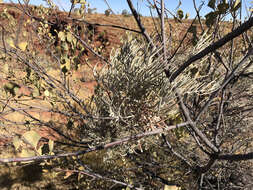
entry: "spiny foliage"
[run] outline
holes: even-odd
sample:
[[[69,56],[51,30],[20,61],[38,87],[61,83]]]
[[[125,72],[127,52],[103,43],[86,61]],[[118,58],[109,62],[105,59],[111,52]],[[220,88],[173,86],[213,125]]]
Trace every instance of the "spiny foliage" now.
[[[103,142],[109,142],[113,139],[133,134],[151,130],[157,127],[158,124],[164,121],[169,121],[175,124],[182,121],[177,105],[176,107],[177,98],[173,89],[177,88],[183,94],[206,93],[215,90],[219,82],[214,80],[213,81],[203,80],[205,75],[201,75],[204,69],[204,64],[199,63],[201,65],[193,75],[191,66],[175,81],[171,84],[164,72],[167,63],[163,59],[163,54],[159,53],[160,49],[153,51],[148,44],[144,44],[129,35],[122,41],[122,46],[111,53],[110,64],[103,67],[100,71],[96,70],[94,72],[97,84],[93,97],[91,101],[93,106],[91,112],[98,118],[108,118],[107,120],[93,121],[89,125],[96,130],[99,125],[100,139]],[[202,40],[200,40],[196,47],[190,51],[185,53],[184,57],[177,54],[171,65],[176,68],[179,59],[186,59],[192,54],[200,50],[209,44],[208,35],[203,35]]]
[[[12,140],[16,153],[22,157],[40,155],[53,155],[63,151],[70,152],[82,149],[89,150],[97,145],[103,148],[103,144],[114,142],[128,136],[134,135],[132,140],[113,149],[94,152],[76,158],[68,157],[63,159],[46,161],[40,165],[46,170],[59,166],[64,174],[65,180],[78,173],[78,180],[74,179],[79,188],[90,189],[108,189],[111,185],[108,179],[118,180],[141,187],[152,189],[164,186],[160,181],[174,181],[182,187],[187,189],[199,179],[197,168],[208,163],[212,158],[212,153],[205,153],[210,150],[192,130],[189,126],[169,131],[161,135],[146,137],[142,139],[133,139],[135,135],[184,122],[186,118],[179,106],[179,98],[183,99],[190,112],[190,117],[194,118],[207,101],[210,94],[218,89],[229,73],[241,59],[241,52],[237,58],[229,53],[234,51],[232,45],[230,50],[225,50],[220,54],[224,57],[231,55],[232,62],[227,63],[213,58],[212,54],[207,58],[200,59],[182,72],[173,82],[169,82],[169,77],[165,75],[164,71],[169,64],[171,72],[175,71],[187,60],[201,51],[216,40],[210,28],[215,24],[219,14],[229,11],[225,2],[217,2],[217,6],[208,4],[214,11],[214,16],[206,20],[210,30],[199,35],[196,26],[188,30],[193,36],[194,41],[193,46],[181,53],[176,53],[173,59],[165,60],[162,48],[152,49],[143,39],[139,39],[128,36],[122,42],[122,46],[111,53],[109,64],[104,66],[103,70],[93,69],[97,84],[93,96],[83,100],[76,88],[72,88],[76,81],[70,76],[79,68],[82,57],[87,51],[82,39],[75,36],[84,36],[89,43],[92,38],[93,25],[88,25],[91,29],[87,32],[78,25],[69,25],[56,14],[57,11],[40,7],[33,10],[41,19],[40,21],[30,18],[24,23],[31,27],[36,25],[36,38],[51,58],[44,62],[40,60],[39,53],[27,36],[26,41],[18,42],[18,35],[14,35],[17,22],[5,10],[0,16],[5,19],[9,19],[8,37],[6,41],[6,47],[1,47],[3,64],[3,76],[8,82],[2,90],[6,92],[1,94],[1,117],[17,111],[24,117],[18,121],[6,119],[1,125],[9,124],[8,130],[13,130],[14,125],[29,131]],[[196,124],[197,128],[201,129],[206,138],[216,143],[223,152],[245,152],[252,139],[246,135],[252,133],[252,123],[248,116],[241,112],[241,108],[246,106],[252,102],[252,79],[245,78],[235,79],[229,86],[229,93],[222,95],[218,94]],[[223,188],[229,181],[226,168],[234,166],[219,160],[205,175],[207,180],[218,179],[221,175],[225,180],[216,182]],[[34,128],[41,125],[60,130],[68,136],[58,144],[51,139],[47,142],[41,143],[42,137]],[[58,119],[46,119],[35,116],[30,112],[39,110],[61,115]],[[252,63],[247,60],[234,74],[239,76],[244,71],[252,72]],[[25,95],[18,93],[24,83],[33,92]],[[12,66],[9,60],[14,60],[21,64],[21,75]],[[188,165],[177,157],[173,150],[184,156],[190,164]],[[177,20],[181,22],[184,17],[182,10],[178,10]],[[73,5],[81,3],[81,10],[85,8],[85,1],[72,1]],[[88,181],[84,174],[95,176],[98,180]],[[54,74],[48,68],[50,62],[54,67]],[[172,146],[170,147],[162,137],[168,138]],[[48,17],[53,17],[57,19],[53,23]],[[40,106],[32,104],[34,100],[40,103]],[[239,164],[235,168],[243,172]],[[218,114],[221,107],[225,113]],[[233,92],[236,96],[232,98],[229,94]],[[95,51],[99,54],[100,50],[93,47]],[[159,44],[156,39],[152,39],[155,44]],[[182,96],[176,96],[175,90]],[[95,171],[102,175],[94,175]],[[211,183],[204,186],[212,187]],[[239,6],[234,6],[235,12]],[[220,100],[225,98],[224,103]]]

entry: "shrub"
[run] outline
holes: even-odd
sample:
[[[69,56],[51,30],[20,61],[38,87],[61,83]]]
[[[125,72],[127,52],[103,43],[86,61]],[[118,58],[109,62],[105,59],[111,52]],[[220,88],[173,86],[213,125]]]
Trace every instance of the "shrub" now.
[[[97,9],[95,8],[88,8],[87,10],[88,14],[92,14],[96,12]]]
[[[187,23],[182,23],[183,11],[179,9],[176,27],[182,27],[182,32],[188,32],[180,42],[177,37],[181,34],[170,25],[170,34],[165,38],[166,33],[157,26],[155,37],[150,37],[142,24],[138,23],[142,35],[137,31],[135,35],[128,35],[121,41],[121,46],[111,52],[109,61],[100,55],[101,48],[108,44],[106,37],[110,30],[98,33],[96,24],[83,22],[83,14],[76,14],[73,20],[70,14],[66,19],[54,9],[39,7],[28,13],[35,16],[17,23],[16,18],[6,10],[0,15],[3,39],[0,48],[1,85],[0,94],[0,116],[1,136],[12,140],[13,150],[20,158],[0,158],[1,163],[44,160],[39,166],[45,175],[57,176],[59,170],[63,175],[63,180],[74,183],[72,188],[87,189],[112,189],[112,184],[121,185],[127,188],[166,189],[169,183],[184,189],[231,189],[237,186],[250,188],[250,184],[242,181],[251,181],[252,162],[246,160],[252,159],[252,123],[253,82],[252,73],[253,69],[251,44],[250,40],[251,31],[246,31],[253,22],[237,23],[234,16],[233,30],[238,25],[238,29],[228,35],[241,35],[244,30],[245,35],[228,45],[220,46],[224,42],[222,25],[226,23],[220,21],[223,13],[239,10],[240,5],[239,0],[230,5],[223,1],[216,7],[216,0],[207,4],[212,9],[206,26],[201,25],[201,19],[195,20],[188,29],[183,29]],[[95,87],[94,92],[89,96],[83,82],[87,81],[87,67],[93,71]],[[90,62],[95,57],[87,57],[91,53],[107,64],[102,65],[96,62],[94,68]],[[21,30],[23,25],[29,27],[29,35]],[[75,72],[84,66],[83,62],[88,64],[81,74]],[[73,1],[73,5],[80,2],[84,9],[86,1]],[[8,157],[7,151],[1,151],[4,157]],[[141,22],[137,15],[133,12],[137,22]],[[204,27],[201,33],[198,26]],[[18,38],[24,33],[23,39]],[[165,29],[162,23],[160,28]],[[224,40],[229,43],[228,37]],[[205,27],[210,27],[205,32]],[[97,180],[89,180],[91,177]]]
[[[130,16],[130,13],[125,9],[124,9],[121,14],[124,16]]]
[[[110,9],[106,9],[108,10],[105,10],[105,15],[108,16],[111,14],[111,10]]]

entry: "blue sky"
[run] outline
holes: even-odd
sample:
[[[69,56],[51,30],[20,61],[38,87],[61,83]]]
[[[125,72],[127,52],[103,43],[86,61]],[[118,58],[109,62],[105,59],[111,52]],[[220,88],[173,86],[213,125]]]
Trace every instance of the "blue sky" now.
[[[115,13],[121,13],[123,9],[127,9],[129,11],[128,5],[126,1],[127,0],[107,0],[108,3]],[[147,2],[144,0],[132,0],[133,3],[136,9],[144,16],[150,15],[149,14],[149,10],[147,7]],[[191,18],[195,17],[195,13],[193,5],[192,0],[181,0],[181,4],[180,7],[183,11],[185,13],[189,13]],[[87,1],[90,5],[91,8],[97,8],[97,12],[102,13],[108,8],[104,0],[87,0]],[[166,6],[171,12],[175,12],[175,10],[178,6],[179,0],[164,0]],[[70,6],[70,0],[53,0],[60,8],[64,8],[65,10],[69,10]],[[197,8],[201,3],[203,1],[205,3],[201,11],[201,15],[205,15],[206,13],[210,12],[210,9],[206,6],[209,0],[196,0]],[[44,4],[46,3],[42,0],[30,0],[30,3],[37,5]],[[250,1],[252,0],[242,0],[243,2],[243,8],[245,7],[245,3],[249,8],[250,4]],[[17,2],[17,0],[13,0],[13,2]],[[8,2],[8,0],[3,1]]]

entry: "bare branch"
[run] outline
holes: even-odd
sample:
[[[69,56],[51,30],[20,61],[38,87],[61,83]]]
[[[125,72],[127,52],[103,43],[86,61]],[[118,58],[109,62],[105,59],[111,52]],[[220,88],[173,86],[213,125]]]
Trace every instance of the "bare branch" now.
[[[69,18],[71,15],[71,13],[75,6],[75,1],[73,0],[71,1],[71,5],[68,15]]]
[[[193,56],[188,60],[172,74],[170,78],[170,82],[174,81],[180,73],[181,73],[190,65],[194,62],[202,58],[209,53],[210,53],[221,47],[227,43],[228,42],[242,34],[244,32],[250,29],[253,25],[253,17],[251,17],[251,18],[236,29],[225,36],[221,39],[214,43],[210,45],[203,50],[197,54]]]
[[[184,41],[189,33],[189,30],[193,25],[196,19],[196,16],[192,21],[190,26],[188,28],[182,39],[181,39],[179,44],[173,53],[168,60],[168,63],[173,59],[181,47]],[[166,69],[165,72],[167,77],[170,78],[171,74],[170,71],[171,73],[170,69]]]
[[[218,148],[210,142],[207,138],[197,127],[195,122],[191,119],[189,111],[186,107],[184,103],[183,102],[182,97],[178,94],[180,93],[175,93],[178,95],[180,103],[180,107],[182,108],[184,114],[192,129],[198,136],[212,151],[216,153],[219,152]]]
[[[243,58],[235,67],[231,73],[225,78],[223,83],[221,84],[220,88],[215,91],[210,95],[208,100],[205,104],[201,109],[201,110],[198,114],[195,120],[196,121],[198,121],[203,112],[205,111],[210,104],[213,99],[218,93],[220,90],[224,89],[227,84],[235,77],[235,73],[238,69],[241,66],[245,63],[249,56],[251,56],[253,53],[253,49],[249,49],[249,51]]]
[[[152,131],[123,138],[117,141],[112,142],[104,145],[100,145],[95,147],[84,150],[80,150],[75,152],[65,153],[54,155],[47,155],[30,157],[18,158],[0,158],[0,163],[20,162],[37,161],[41,160],[45,160],[57,158],[65,157],[82,155],[87,154],[87,153],[110,148],[121,145],[122,144],[131,141],[135,141],[147,136],[156,135],[179,127],[183,127],[189,124],[188,122],[185,122],[180,124],[168,126],[165,128],[160,128]]]
[[[99,58],[107,64],[110,65],[110,64],[104,57],[100,55],[91,48],[85,41],[80,38],[80,36],[79,36],[74,33],[70,31],[68,31],[72,33],[71,34],[83,44],[90,52]]]
[[[253,159],[253,152],[249,152],[251,153],[241,154],[234,154],[214,155],[214,158],[218,160],[224,160],[237,161],[248,160]]]
[[[164,16],[164,0],[161,0],[161,32],[163,43],[163,53],[164,59],[165,61],[167,57],[166,54],[166,38],[165,31]]]
[[[200,14],[199,14],[202,7],[204,3],[203,0],[200,6],[199,7],[198,9],[196,5],[196,0],[193,0],[194,9],[195,9],[197,15],[198,21],[200,25],[202,32],[204,32],[204,29],[201,21]]]
[[[56,168],[55,171],[61,171],[66,172],[77,173],[89,176],[94,178],[101,179],[112,182],[116,184],[121,185],[135,189],[139,189],[141,188],[137,188],[132,185],[126,183],[113,179],[109,178],[93,172],[85,170],[66,170],[58,168]]]
[[[137,23],[139,28],[140,28],[141,32],[147,41],[149,44],[150,42],[151,47],[153,48],[155,47],[150,37],[147,33],[146,30],[142,24],[141,21],[140,17],[134,7],[131,0],[127,0],[127,2],[132,13]]]
[[[142,34],[142,32],[134,29],[131,29],[127,27],[117,25],[109,24],[108,24],[92,23],[87,21],[83,19],[80,19],[73,18],[69,19],[71,20],[83,23],[90,25],[97,26],[106,27],[110,27],[120,29],[127,31],[136,32],[134,33]]]
[[[188,162],[188,160],[182,155],[175,151],[171,145],[166,138],[166,137],[163,133],[162,136],[169,149],[174,155],[185,163],[188,167],[192,168],[192,166],[190,162]]]

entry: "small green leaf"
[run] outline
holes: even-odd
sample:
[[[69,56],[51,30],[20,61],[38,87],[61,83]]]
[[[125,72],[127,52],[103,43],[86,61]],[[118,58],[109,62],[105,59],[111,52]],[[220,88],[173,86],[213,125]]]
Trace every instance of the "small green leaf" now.
[[[14,84],[10,82],[4,85],[5,90],[12,90],[14,88]]]
[[[187,13],[185,15],[185,19],[188,19],[190,15],[191,14]]]
[[[50,154],[52,154],[54,146],[54,141],[50,139],[48,143],[49,147]]]
[[[48,97],[49,95],[50,97],[50,92],[47,90],[45,90],[44,93],[44,95]]]
[[[18,44],[18,47],[23,51],[25,51],[27,46],[27,42],[22,42]]]
[[[177,15],[180,20],[183,19],[184,15],[183,11],[180,9],[177,10]]]
[[[16,48],[16,47],[12,38],[8,38],[6,41],[8,45],[9,44],[10,47],[15,48]]]
[[[215,6],[216,0],[209,0],[208,5],[208,7],[213,8],[211,9],[215,10]]]
[[[65,36],[64,32],[60,31],[58,34],[58,38],[62,41],[65,41]]]
[[[82,4],[86,4],[86,1],[84,0],[79,0],[79,3]]]
[[[21,87],[15,86],[13,89],[14,94],[15,96],[18,92],[20,88]]]
[[[14,140],[12,141],[14,146],[16,150],[18,150],[22,143],[21,139],[16,136],[12,139]]]
[[[66,36],[67,41],[70,43],[72,42],[73,38],[72,39],[72,34],[68,32]]]
[[[31,144],[34,148],[36,148],[39,141],[41,137],[36,131],[29,131],[24,134],[23,133],[23,137],[27,140],[26,141]]]
[[[11,95],[15,96],[20,87],[19,85],[13,82],[10,82],[4,85],[4,87],[5,91],[10,93]]]
[[[225,2],[220,3],[218,6],[218,10],[220,14],[224,14],[228,11],[229,7],[229,4],[224,1]]]
[[[206,16],[205,14],[206,20],[206,25],[209,27],[211,27],[214,23],[216,19],[218,14],[216,13],[218,12],[212,12],[208,13]]]

